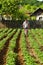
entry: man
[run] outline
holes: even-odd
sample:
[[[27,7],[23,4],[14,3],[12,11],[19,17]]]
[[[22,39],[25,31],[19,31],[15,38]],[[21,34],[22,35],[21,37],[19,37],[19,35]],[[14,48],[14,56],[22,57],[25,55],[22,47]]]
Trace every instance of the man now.
[[[27,19],[23,22],[24,33],[25,31],[25,36],[28,36],[28,30],[30,27],[30,25]]]

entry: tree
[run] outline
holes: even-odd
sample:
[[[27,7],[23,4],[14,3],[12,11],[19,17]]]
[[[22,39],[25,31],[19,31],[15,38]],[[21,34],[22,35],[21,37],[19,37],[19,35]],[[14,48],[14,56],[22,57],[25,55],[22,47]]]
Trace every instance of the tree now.
[[[19,10],[20,1],[18,0],[3,0],[5,1],[1,0],[0,3],[0,7],[3,14],[7,14],[6,13],[10,14],[15,15],[15,19],[16,18]],[[1,5],[1,3],[2,3],[2,4]]]
[[[43,3],[41,2],[37,2],[37,0],[29,0],[31,1],[27,0],[0,0],[0,13],[3,14],[7,14],[7,13],[12,15],[13,19],[17,19],[23,17],[23,19],[26,15],[25,14],[26,11],[34,12],[32,11],[36,10],[37,7],[41,7],[42,9],[43,5],[42,6]],[[18,17],[18,15],[19,15],[19,16]]]

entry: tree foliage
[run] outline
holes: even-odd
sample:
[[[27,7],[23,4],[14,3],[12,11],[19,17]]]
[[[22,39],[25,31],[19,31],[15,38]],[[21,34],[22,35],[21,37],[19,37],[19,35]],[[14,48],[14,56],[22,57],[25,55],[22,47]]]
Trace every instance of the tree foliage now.
[[[15,19],[18,18],[22,18],[20,19],[25,18],[25,13],[26,11],[30,11],[31,13],[35,11],[33,10],[35,10],[40,7],[43,8],[43,3],[41,2],[36,1],[38,0],[0,0],[0,13],[3,14],[8,14],[6,13],[11,14],[12,14],[12,15]],[[19,16],[18,17],[18,15],[19,15]]]

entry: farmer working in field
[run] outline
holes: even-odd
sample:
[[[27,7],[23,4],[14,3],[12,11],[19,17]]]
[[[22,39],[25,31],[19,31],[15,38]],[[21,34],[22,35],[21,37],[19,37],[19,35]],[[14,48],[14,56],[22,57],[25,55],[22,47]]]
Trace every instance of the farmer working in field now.
[[[25,36],[28,36],[28,30],[30,27],[30,25],[27,19],[23,22],[24,33],[25,31]]]

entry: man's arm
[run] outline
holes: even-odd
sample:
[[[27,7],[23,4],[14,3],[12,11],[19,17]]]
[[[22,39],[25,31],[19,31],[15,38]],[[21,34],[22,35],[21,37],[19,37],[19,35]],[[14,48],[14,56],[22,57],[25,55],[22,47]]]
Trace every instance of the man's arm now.
[[[30,24],[28,22],[28,28],[30,28]]]

